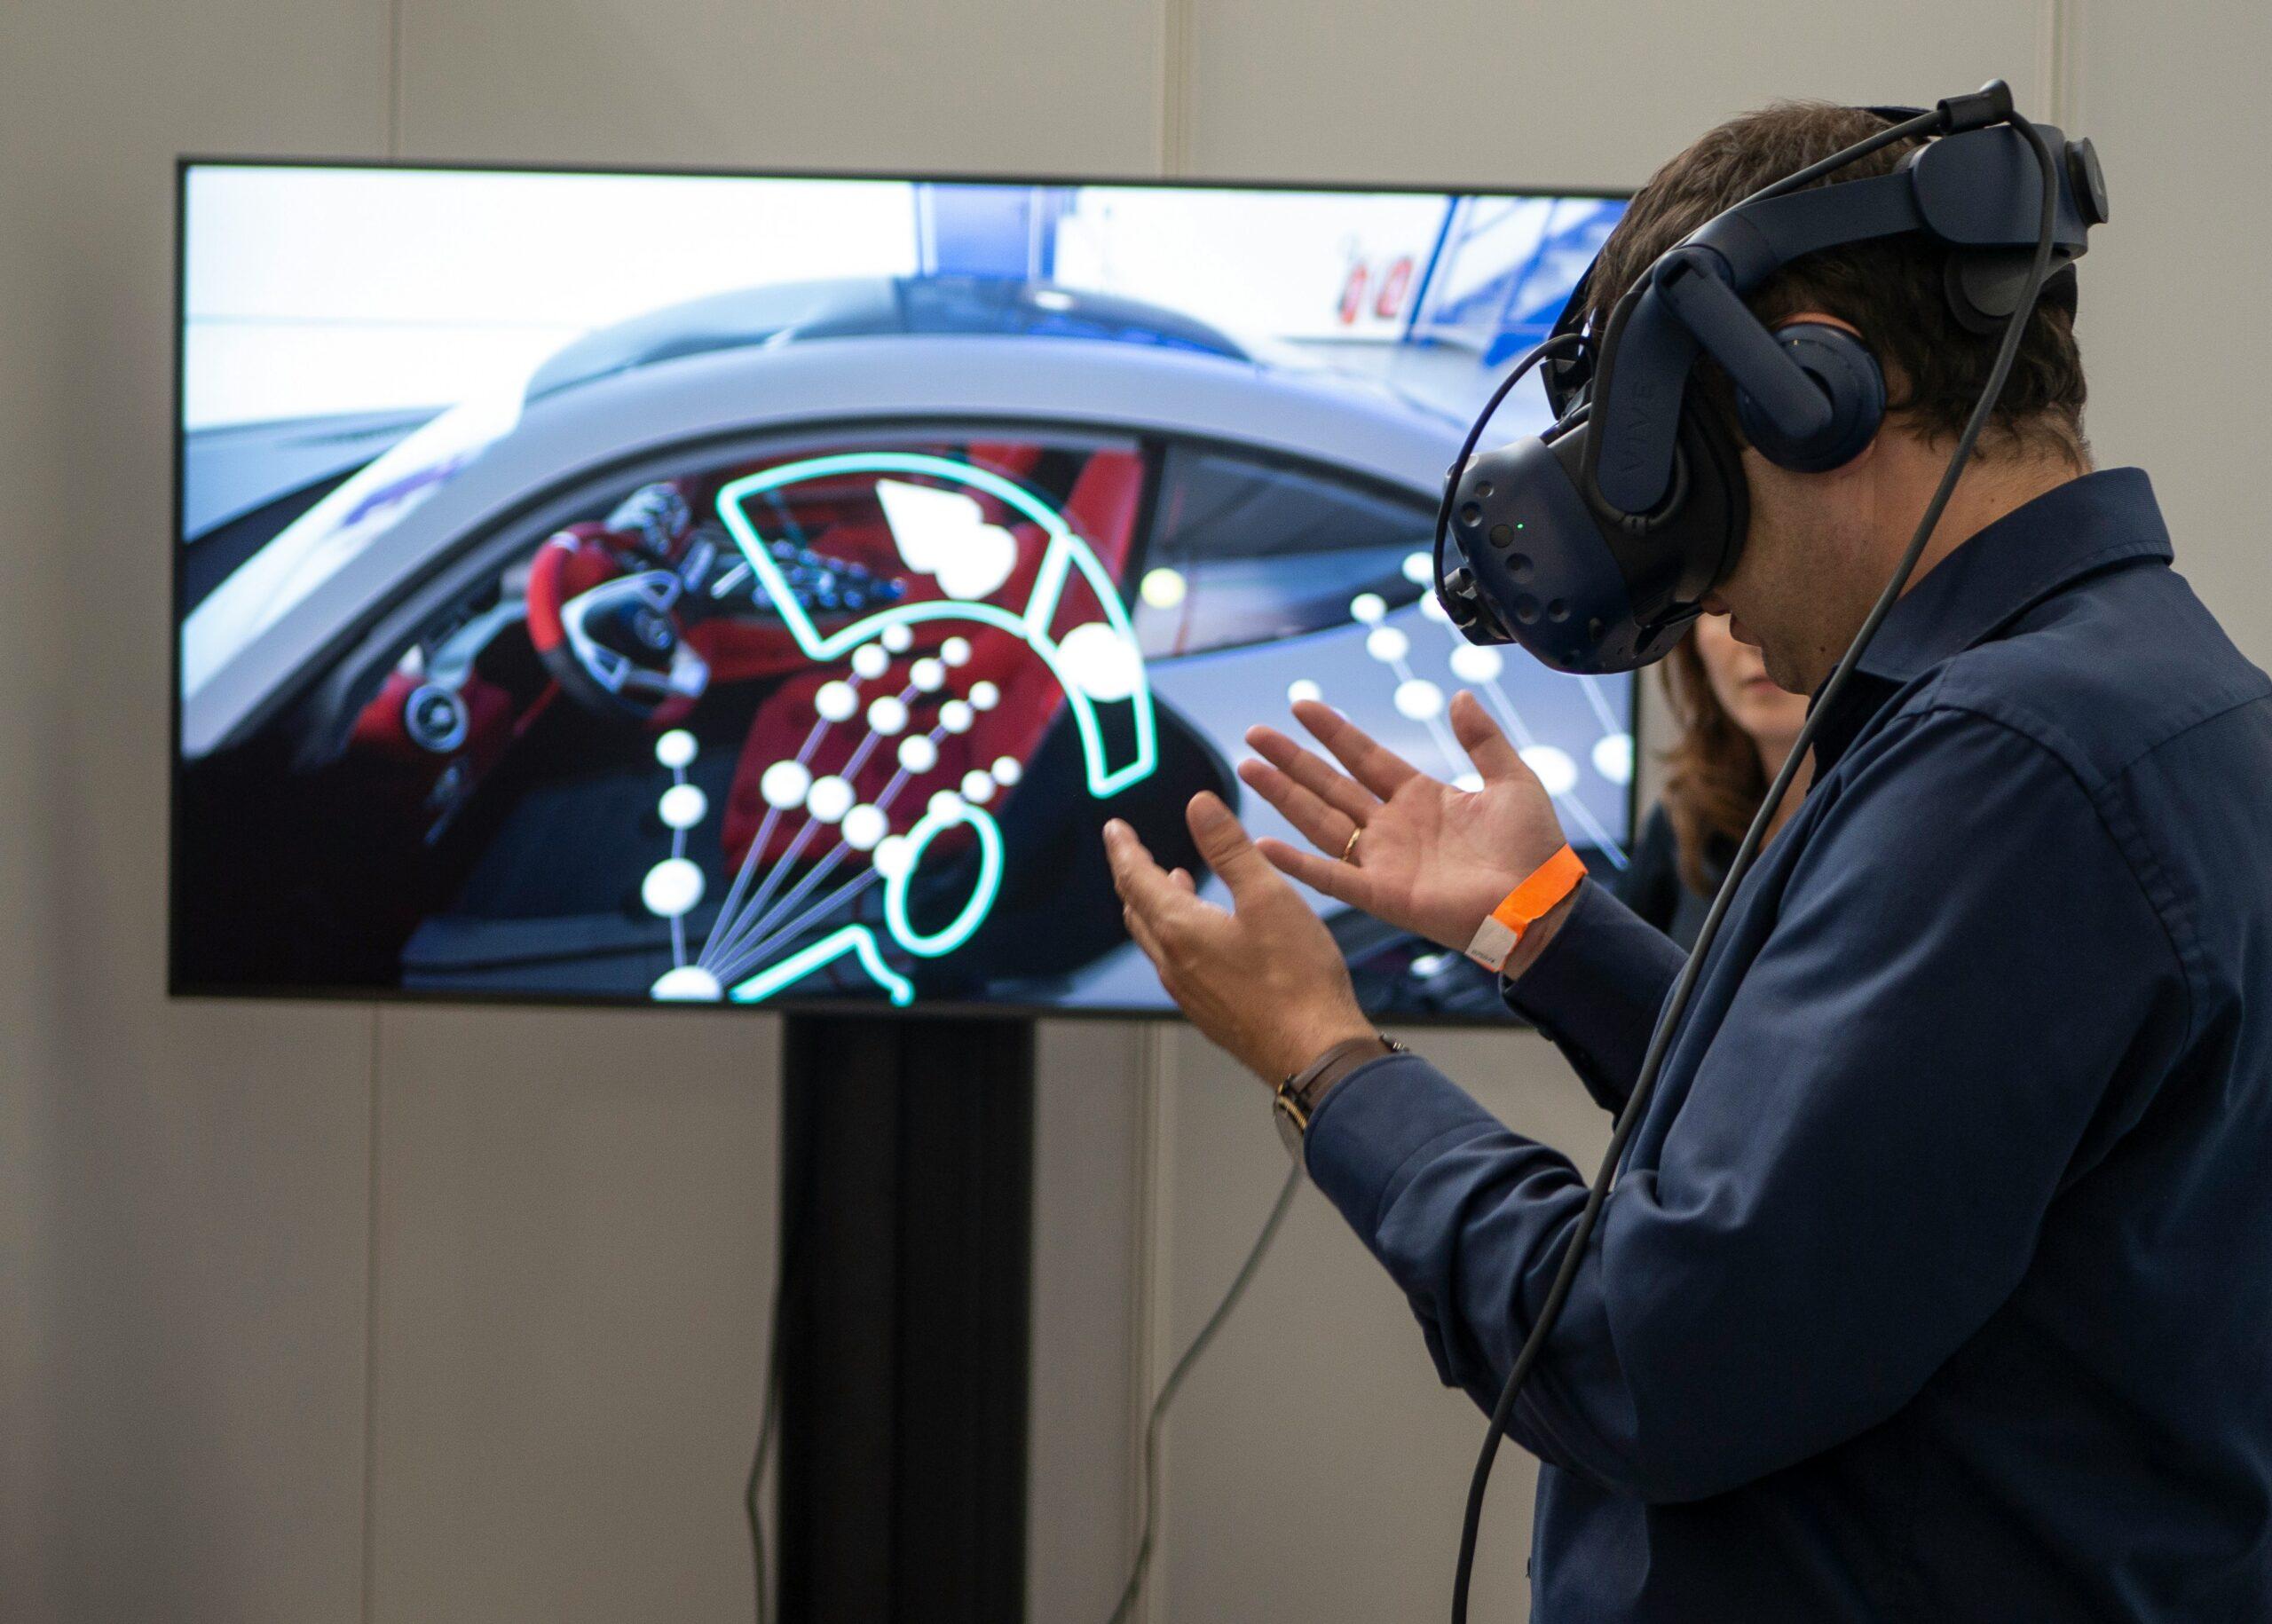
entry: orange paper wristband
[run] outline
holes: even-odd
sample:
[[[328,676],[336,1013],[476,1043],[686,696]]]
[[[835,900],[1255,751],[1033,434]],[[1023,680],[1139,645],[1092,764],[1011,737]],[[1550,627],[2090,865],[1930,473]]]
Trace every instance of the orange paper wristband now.
[[[1588,873],[1585,865],[1566,842],[1512,890],[1479,926],[1466,951],[1469,958],[1494,973],[1500,971],[1528,927],[1565,899]]]

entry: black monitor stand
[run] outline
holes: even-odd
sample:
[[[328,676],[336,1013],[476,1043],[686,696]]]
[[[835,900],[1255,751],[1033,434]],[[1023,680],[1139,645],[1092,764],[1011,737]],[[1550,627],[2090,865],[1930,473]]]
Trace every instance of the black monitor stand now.
[[[1030,1021],[794,1014],[785,1021],[785,1078],[778,1572],[782,1624],[1013,1624],[1023,1617],[1034,1036]]]

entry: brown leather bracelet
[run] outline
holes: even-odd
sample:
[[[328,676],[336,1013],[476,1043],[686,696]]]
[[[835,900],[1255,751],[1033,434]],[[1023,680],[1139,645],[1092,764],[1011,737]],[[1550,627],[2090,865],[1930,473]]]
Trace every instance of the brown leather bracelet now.
[[[1274,1094],[1274,1109],[1282,1140],[1298,1159],[1302,1139],[1316,1108],[1329,1091],[1358,1068],[1387,1055],[1408,1052],[1404,1045],[1377,1033],[1337,1043],[1300,1071],[1283,1078]]]

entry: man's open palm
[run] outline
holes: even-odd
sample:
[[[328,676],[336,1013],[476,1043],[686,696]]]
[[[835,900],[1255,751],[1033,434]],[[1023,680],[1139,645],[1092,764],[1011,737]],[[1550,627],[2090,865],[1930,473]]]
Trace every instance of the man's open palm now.
[[[1319,848],[1315,854],[1266,838],[1257,845],[1274,865],[1319,892],[1457,950],[1466,949],[1479,924],[1515,887],[1565,843],[1549,794],[1471,694],[1456,695],[1448,713],[1454,731],[1483,781],[1472,793],[1427,777],[1322,703],[1297,703],[1294,716],[1347,771],[1344,772],[1275,729],[1256,726],[1246,737],[1263,760],[1241,762],[1239,776]]]

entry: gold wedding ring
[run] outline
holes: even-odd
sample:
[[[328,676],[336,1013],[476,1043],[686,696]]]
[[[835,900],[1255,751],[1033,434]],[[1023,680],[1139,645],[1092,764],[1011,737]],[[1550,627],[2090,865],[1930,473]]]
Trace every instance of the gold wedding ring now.
[[[1359,839],[1362,832],[1362,825],[1354,826],[1339,859],[1345,863],[1353,863]]]

